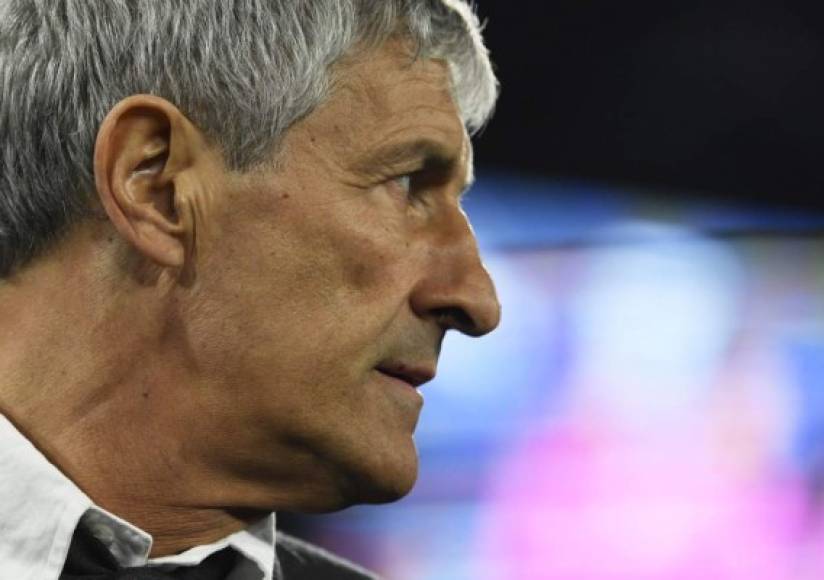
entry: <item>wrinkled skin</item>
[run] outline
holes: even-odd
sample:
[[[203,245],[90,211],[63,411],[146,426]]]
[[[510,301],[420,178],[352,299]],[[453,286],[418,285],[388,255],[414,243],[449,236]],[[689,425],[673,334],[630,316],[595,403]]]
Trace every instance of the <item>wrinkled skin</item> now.
[[[224,537],[271,510],[326,511],[361,502],[389,501],[405,495],[415,483],[418,463],[413,436],[422,406],[422,396],[409,384],[431,379],[445,332],[451,329],[480,336],[499,324],[499,305],[459,199],[471,179],[471,146],[450,93],[446,63],[413,59],[402,43],[394,41],[338,65],[333,93],[321,106],[289,129],[274,161],[244,174],[227,170],[220,153],[174,105],[157,97],[136,95],[119,103],[101,124],[94,160],[101,215],[68,235],[60,246],[0,289],[0,315],[7,323],[0,331],[0,409],[97,503],[153,534],[153,556],[164,555]]]
[[[338,502],[392,500],[407,493],[417,477],[417,458],[412,437],[421,406],[419,395],[386,381],[374,368],[387,359],[434,369],[444,333],[450,326],[477,335],[496,327],[499,309],[491,282],[480,262],[473,236],[459,203],[471,170],[471,148],[449,91],[448,69],[441,61],[411,61],[397,46],[375,58],[361,58],[345,65],[331,100],[288,132],[277,172],[266,171],[226,187],[225,203],[216,204],[209,218],[220,224],[221,241],[211,246],[201,270],[207,270],[194,302],[214,314],[192,326],[200,359],[208,361],[222,410],[233,409],[231,423],[245,425],[242,447],[250,453],[233,459],[239,469],[260,465],[260,450],[294,444],[295,451],[312,454],[341,496],[329,492],[306,500],[310,508],[338,507]],[[422,145],[401,153],[395,149],[424,140],[438,148],[436,161]],[[407,185],[399,176],[420,171]],[[282,470],[275,458],[275,472]]]

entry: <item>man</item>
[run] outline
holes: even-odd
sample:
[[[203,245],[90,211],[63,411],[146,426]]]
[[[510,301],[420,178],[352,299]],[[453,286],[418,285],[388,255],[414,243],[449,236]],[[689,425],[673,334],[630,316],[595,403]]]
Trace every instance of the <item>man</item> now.
[[[322,512],[397,499],[409,492],[418,473],[413,434],[423,402],[417,387],[434,377],[441,340],[448,329],[481,336],[499,324],[499,305],[459,201],[473,177],[469,133],[486,122],[496,99],[496,82],[473,14],[461,0],[218,0],[142,1],[6,0],[0,4],[0,445],[0,579],[115,578],[216,578],[363,577],[366,573],[286,537],[276,540],[274,511]]]

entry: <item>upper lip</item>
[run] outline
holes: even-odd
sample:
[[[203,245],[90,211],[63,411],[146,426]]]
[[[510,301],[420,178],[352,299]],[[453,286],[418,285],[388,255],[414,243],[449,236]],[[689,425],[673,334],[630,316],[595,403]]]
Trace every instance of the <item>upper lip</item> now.
[[[387,362],[378,366],[377,370],[392,377],[397,378],[417,387],[433,379],[436,373],[434,367],[435,366],[410,364],[401,362]]]

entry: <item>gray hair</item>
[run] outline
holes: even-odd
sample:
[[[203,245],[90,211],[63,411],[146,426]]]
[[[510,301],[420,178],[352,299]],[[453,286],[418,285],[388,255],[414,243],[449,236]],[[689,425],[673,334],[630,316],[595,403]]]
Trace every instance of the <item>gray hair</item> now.
[[[481,38],[478,18],[463,0],[168,0],[0,0],[0,280],[32,260],[87,215],[95,190],[92,167],[94,145],[100,123],[117,102],[133,94],[155,94],[177,105],[222,151],[228,167],[242,172],[266,160],[290,126],[318,106],[330,90],[330,66],[358,47],[376,46],[395,34],[405,35],[415,43],[419,57],[443,59],[449,63],[455,100],[470,133],[479,129],[490,116],[497,97],[498,85]]]

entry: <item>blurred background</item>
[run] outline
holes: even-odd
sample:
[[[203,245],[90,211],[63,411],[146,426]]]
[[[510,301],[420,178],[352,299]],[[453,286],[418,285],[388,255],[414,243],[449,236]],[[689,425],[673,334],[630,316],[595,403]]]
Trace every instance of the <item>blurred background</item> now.
[[[321,516],[278,515],[282,526],[395,579],[790,580],[824,578],[824,117],[824,15],[818,4],[775,0],[653,3],[572,0],[510,3],[480,0],[477,9],[488,22],[485,34],[504,87],[496,117],[475,143],[479,180],[465,202],[504,306],[500,330],[481,340],[447,337],[437,380],[423,388],[426,404],[418,432],[422,474],[414,491],[401,502]]]

